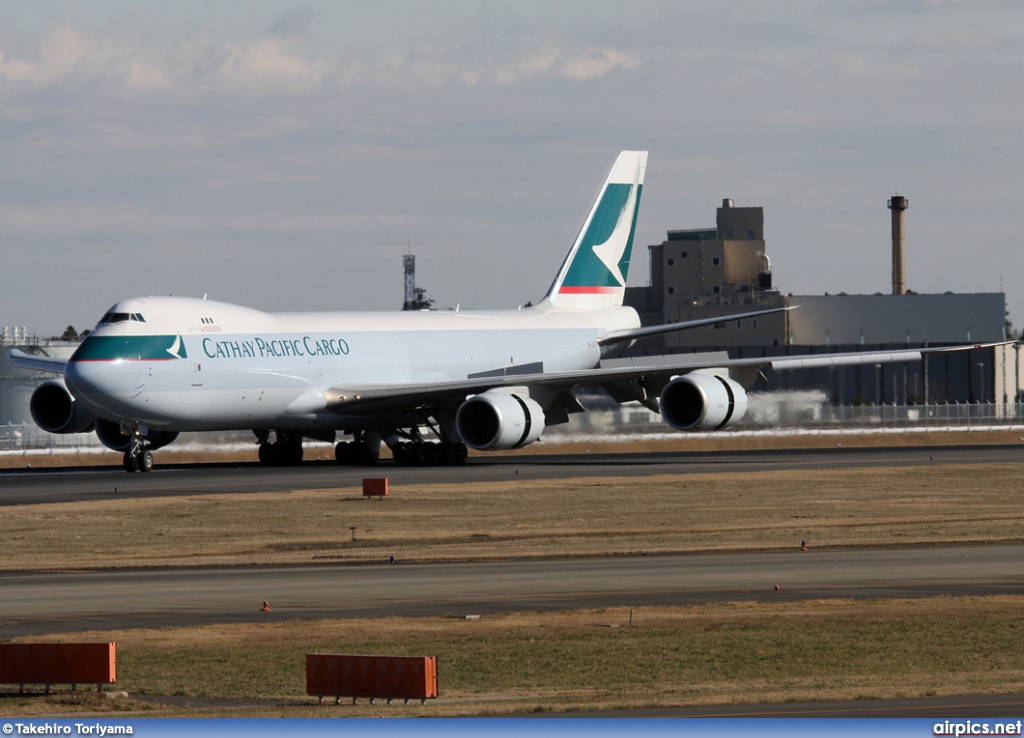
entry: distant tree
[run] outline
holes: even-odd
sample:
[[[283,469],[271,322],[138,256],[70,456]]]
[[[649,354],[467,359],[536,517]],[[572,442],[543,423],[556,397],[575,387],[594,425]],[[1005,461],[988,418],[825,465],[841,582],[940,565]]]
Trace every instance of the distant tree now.
[[[425,288],[417,287],[414,290],[414,298],[411,302],[407,301],[403,303],[402,310],[427,310],[431,309],[435,302],[435,300],[427,298],[425,292]]]
[[[75,328],[72,325],[68,325],[64,332],[60,337],[60,340],[69,341],[74,341],[78,340],[80,336]]]

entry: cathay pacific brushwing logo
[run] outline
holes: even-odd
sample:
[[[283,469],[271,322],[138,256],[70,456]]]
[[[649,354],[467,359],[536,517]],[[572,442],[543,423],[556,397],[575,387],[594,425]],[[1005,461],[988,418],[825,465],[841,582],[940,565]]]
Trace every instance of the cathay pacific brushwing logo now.
[[[171,347],[165,350],[174,358],[182,359],[187,358],[182,341],[182,337],[179,333],[175,338],[175,340]]]
[[[621,263],[624,253],[629,242],[633,224],[633,217],[637,187],[633,185],[630,189],[629,197],[619,214],[614,229],[606,241],[592,247],[593,252],[609,271],[619,286],[625,286],[626,278],[621,271]]]
[[[642,186],[638,183],[630,184],[612,183],[607,186],[604,195],[595,211],[562,284],[561,292],[598,292],[621,288],[625,285],[639,195]]]

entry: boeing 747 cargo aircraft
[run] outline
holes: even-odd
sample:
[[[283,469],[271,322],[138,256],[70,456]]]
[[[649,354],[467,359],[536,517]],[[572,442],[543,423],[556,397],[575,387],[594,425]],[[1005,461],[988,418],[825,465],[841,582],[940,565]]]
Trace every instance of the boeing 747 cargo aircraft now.
[[[17,365],[62,375],[41,385],[31,397],[31,416],[42,429],[56,434],[94,430],[107,447],[122,452],[125,470],[146,472],[153,467],[153,451],[170,443],[183,431],[252,430],[259,445],[259,461],[269,465],[299,464],[304,437],[334,443],[339,435],[350,437],[334,446],[338,463],[375,463],[383,441],[397,463],[463,463],[469,447],[482,451],[522,448],[540,438],[546,426],[566,422],[570,414],[584,410],[572,392],[580,387],[602,387],[618,402],[638,401],[659,413],[673,429],[709,431],[729,428],[745,415],[748,389],[762,376],[759,370],[919,360],[922,351],[875,352],[794,357],[704,361],[672,356],[606,364],[639,337],[721,322],[722,318],[642,328],[636,311],[622,305],[648,153],[622,151],[544,298],[529,308],[499,311],[270,313],[226,303],[183,297],[141,297],[115,303],[68,361],[11,351]],[[779,309],[742,313],[731,318],[755,317]]]

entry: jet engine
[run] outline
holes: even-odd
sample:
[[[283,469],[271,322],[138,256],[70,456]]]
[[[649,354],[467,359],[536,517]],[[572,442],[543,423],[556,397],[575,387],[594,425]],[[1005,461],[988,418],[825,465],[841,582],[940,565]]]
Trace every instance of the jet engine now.
[[[674,379],[663,390],[660,401],[661,412],[665,421],[675,429],[696,431],[719,430],[729,427],[743,418],[747,408],[747,396],[745,390],[736,382],[728,378],[708,374],[690,373]]]
[[[478,450],[504,450],[522,447],[538,439],[546,426],[544,412],[538,403],[527,396],[490,390],[470,398],[461,405],[456,415],[456,431],[466,445]]]
[[[130,448],[131,437],[121,433],[121,427],[119,422],[97,418],[95,422],[95,429],[98,439],[107,447],[115,451],[122,452],[126,451]],[[145,435],[149,450],[155,450],[169,444],[177,438],[178,433],[151,429]]]
[[[90,413],[71,395],[62,379],[53,379],[38,386],[30,398],[29,409],[34,422],[43,430],[52,433],[61,434],[87,432],[93,428],[94,416]]]

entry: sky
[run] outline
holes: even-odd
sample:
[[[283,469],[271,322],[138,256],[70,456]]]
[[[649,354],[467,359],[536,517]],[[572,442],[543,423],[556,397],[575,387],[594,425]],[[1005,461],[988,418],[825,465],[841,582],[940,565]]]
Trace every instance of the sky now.
[[[1006,292],[1011,322],[1024,326],[1024,252],[1015,219],[1024,187],[1024,5],[1017,0],[802,0],[462,1],[312,2],[177,0],[172,3],[38,0],[0,4],[0,324],[42,336],[89,327],[122,298],[158,294],[202,296],[273,311],[399,309],[403,299],[402,255],[416,254],[417,283],[439,307],[510,308],[542,298],[620,149],[650,151],[629,284],[647,284],[647,245],[663,242],[667,230],[712,227],[723,197],[740,206],[762,206],[775,287],[796,294],[891,292],[890,196],[906,196],[906,280],[916,292]]]

